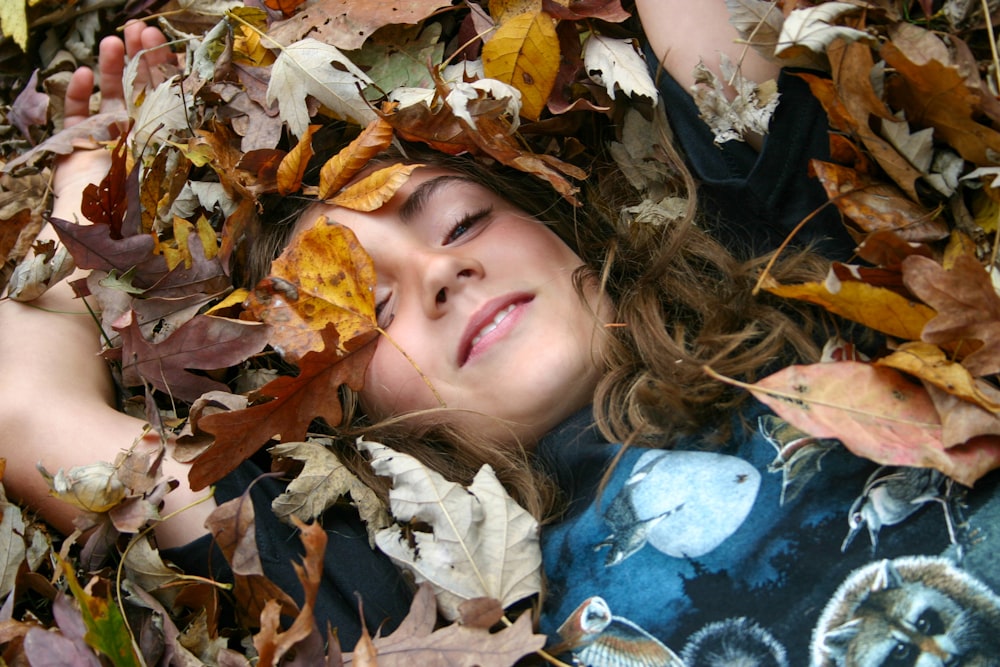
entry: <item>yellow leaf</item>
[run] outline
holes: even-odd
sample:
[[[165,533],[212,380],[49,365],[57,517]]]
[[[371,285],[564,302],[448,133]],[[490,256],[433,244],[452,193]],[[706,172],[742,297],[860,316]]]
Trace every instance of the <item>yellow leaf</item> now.
[[[197,234],[202,244],[203,252],[206,259],[213,259],[218,253],[218,235],[207,218],[203,215],[198,218],[196,224]]]
[[[515,16],[526,13],[536,14],[542,10],[542,0],[490,0],[488,4],[489,13],[496,24],[500,24]]]
[[[249,309],[263,322],[274,325],[269,343],[289,361],[296,363],[309,352],[318,352],[325,349],[322,333],[331,323],[337,331],[339,347],[343,348],[350,341],[376,328],[374,288],[376,277],[373,263],[350,229],[322,218],[297,235],[281,255],[272,264],[271,274],[259,283],[248,300]]]
[[[244,288],[240,288],[235,290],[219,303],[211,307],[205,314],[211,315],[229,308],[240,304],[248,298],[250,291]]]
[[[378,170],[356,183],[346,188],[335,197],[326,201],[332,204],[356,211],[367,212],[376,210],[386,203],[407,180],[412,172],[423,165],[406,165],[398,164]]]
[[[797,299],[821,306],[828,311],[895,337],[908,340],[919,340],[924,324],[936,315],[934,310],[922,304],[910,300],[891,290],[874,286],[863,282],[847,281],[839,282],[832,292],[826,283],[814,282],[791,285],[781,285],[769,278],[762,286],[765,290],[778,296]]]
[[[979,382],[965,367],[958,363],[950,361],[938,346],[922,342],[909,342],[901,346],[891,354],[876,361],[876,364],[897,369],[919,378],[939,388],[952,395],[973,403],[992,412],[1000,412],[1000,404],[992,400],[980,387]]]
[[[7,0],[0,4],[0,33],[11,37],[23,52],[27,50],[28,38],[28,22],[25,2],[21,0]]]
[[[386,121],[379,117],[369,123],[358,137],[324,164],[321,168],[318,199],[326,199],[332,197],[352,179],[372,158],[390,145],[393,135],[393,127]]]
[[[554,19],[544,12],[518,14],[501,24],[492,38],[483,47],[482,56],[485,75],[511,85],[522,93],[522,106],[521,115],[532,120],[537,120],[546,105],[557,75],[560,61],[560,52]]]
[[[239,59],[253,66],[265,67],[273,64],[275,57],[272,51],[266,48],[262,43],[260,33],[244,25],[240,25],[234,31],[233,52]]]

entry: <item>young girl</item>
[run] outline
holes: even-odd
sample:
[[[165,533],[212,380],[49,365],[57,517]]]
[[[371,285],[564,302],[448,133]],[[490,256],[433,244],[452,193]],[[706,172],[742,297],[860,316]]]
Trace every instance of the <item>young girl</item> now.
[[[492,463],[516,498],[550,524],[542,531],[548,589],[542,629],[561,632],[585,664],[719,664],[719,660],[757,659],[754,664],[880,664],[890,659],[991,664],[1000,625],[989,518],[997,509],[991,482],[963,499],[970,508],[956,521],[951,485],[928,471],[878,471],[829,442],[805,443],[795,461],[781,460],[787,426],[702,374],[705,362],[727,375],[751,378],[786,356],[816,357],[814,337],[775,305],[749,298],[756,264],[736,262],[718,243],[690,225],[625,230],[618,223],[617,202],[605,202],[602,189],[578,213],[529,191],[533,181],[506,182],[470,162],[412,154],[402,159],[424,163],[388,203],[368,215],[318,204],[296,217],[290,235],[322,214],[350,227],[376,261],[379,319],[448,404],[444,411],[412,364],[392,346],[378,345],[359,399],[373,437],[408,450],[463,482],[484,462]],[[41,310],[6,301],[0,308],[5,372],[2,450],[9,462],[5,483],[14,496],[40,507],[44,517],[66,529],[69,519],[32,472],[37,459],[51,469],[108,458],[133,441],[143,425],[114,411],[106,369],[96,357],[92,325],[78,306],[62,284],[42,298]],[[319,617],[333,620],[346,644],[357,634],[352,591],[359,589],[370,628],[387,616],[397,622],[406,606],[406,591],[385,560],[367,549],[366,535],[353,516],[323,517],[332,539]],[[190,568],[208,545],[190,511],[160,527],[157,538]],[[290,557],[288,535],[266,508],[276,489],[255,485],[262,553],[275,557],[268,574],[282,582],[276,566]],[[60,167],[56,217],[73,219],[75,187],[64,175],[92,178],[83,153]],[[257,473],[250,462],[218,486],[217,501],[242,492]],[[101,44],[105,83],[120,75],[121,43]],[[199,497],[184,486],[185,471],[168,460],[167,471],[182,481],[165,511]],[[157,33],[131,25],[124,38],[130,52],[159,41]],[[89,81],[78,73],[67,99],[70,115],[81,114]],[[783,275],[814,274],[814,261],[804,256],[780,269]],[[30,406],[44,394],[60,409],[41,416]],[[379,419],[413,413],[393,434]],[[629,448],[617,461],[618,443],[676,446],[672,449]],[[52,350],[45,358],[22,359],[24,349]],[[72,384],[52,383],[56,377],[81,378]],[[517,206],[502,194],[518,192]],[[105,102],[117,99],[105,84]]]

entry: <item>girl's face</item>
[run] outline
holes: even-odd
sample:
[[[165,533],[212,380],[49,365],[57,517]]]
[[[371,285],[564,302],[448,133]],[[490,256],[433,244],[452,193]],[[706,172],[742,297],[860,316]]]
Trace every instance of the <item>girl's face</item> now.
[[[582,301],[573,285],[573,274],[583,261],[546,226],[484,187],[447,170],[419,168],[386,205],[368,214],[322,204],[313,205],[302,219],[308,225],[321,214],[350,228],[373,259],[377,274],[376,303],[379,323],[410,359],[385,340],[378,343],[360,399],[369,416],[381,418],[442,405],[429,387],[428,381],[449,409],[447,418],[475,428],[478,433],[510,441],[512,435],[531,442],[590,401],[601,371],[602,318],[611,316],[612,309],[595,285],[587,285]]]

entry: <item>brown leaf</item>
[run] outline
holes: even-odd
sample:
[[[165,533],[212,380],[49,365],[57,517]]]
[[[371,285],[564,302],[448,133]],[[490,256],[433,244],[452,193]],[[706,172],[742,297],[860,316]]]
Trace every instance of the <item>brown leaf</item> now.
[[[124,236],[122,226],[126,212],[127,200],[127,185],[128,169],[127,165],[128,145],[123,134],[111,152],[111,165],[108,173],[99,184],[90,184],[84,188],[80,211],[87,219],[96,224],[108,225],[112,239],[120,239]]]
[[[891,184],[877,181],[850,168],[814,159],[810,161],[810,172],[816,176],[826,191],[827,195],[837,208],[866,232],[889,230],[895,232],[909,242],[927,242],[947,238],[948,226],[944,220],[934,217],[932,213],[913,201]]]
[[[570,2],[560,2],[556,0],[542,0],[542,6],[545,12],[557,19],[564,21],[574,21],[592,18],[613,23],[619,23],[628,19],[631,15],[623,9],[620,0],[574,0]]]
[[[1000,372],[1000,300],[985,269],[973,255],[959,255],[948,270],[933,260],[919,256],[908,257],[902,263],[904,283],[913,293],[937,311],[937,315],[926,324],[920,338],[927,342],[941,345],[964,342],[958,349],[962,363],[973,375],[982,376]]]
[[[464,601],[459,605],[460,617],[459,622],[465,626],[488,630],[500,622],[504,615],[504,611],[501,602],[494,598],[481,597]]]
[[[932,385],[927,385],[928,392],[941,418],[942,424],[942,440],[947,448],[962,444],[982,436],[989,436],[1000,441],[1000,415],[995,411],[988,410]],[[978,390],[995,400],[1000,399],[1000,392],[981,379],[977,379]]]
[[[792,425],[815,437],[838,439],[855,454],[882,464],[934,468],[965,485],[971,485],[990,470],[1000,466],[1000,447],[991,442],[964,445],[964,449],[946,448],[942,440],[942,426],[936,410],[925,389],[909,381],[893,369],[857,362],[837,362],[790,366],[748,387],[754,395]]]
[[[424,667],[509,667],[522,657],[544,647],[546,636],[532,633],[531,614],[523,614],[509,627],[495,633],[454,623],[434,631],[437,615],[433,592],[428,584],[423,584],[418,589],[408,614],[395,632],[388,636],[374,639],[372,643],[377,654],[377,666],[382,667],[411,667],[418,664]],[[345,665],[373,664],[374,656],[370,650],[365,653],[366,662],[354,661],[356,653],[345,656]]]
[[[206,376],[191,373],[190,369],[212,370],[225,368],[240,363],[263,349],[268,339],[268,328],[256,323],[204,315],[196,315],[160,343],[149,343],[142,334],[135,317],[128,317],[128,323],[118,329],[122,337],[122,378],[127,387],[147,383],[168,394],[185,401],[192,401],[207,391],[227,389],[225,385]]]
[[[879,164],[896,184],[914,201],[919,201],[914,184],[921,176],[921,172],[915,168],[887,141],[878,136],[871,128],[870,122],[872,116],[889,120],[896,120],[889,109],[874,91],[870,75],[874,65],[871,50],[867,44],[859,41],[847,44],[836,43],[829,48],[828,55],[833,71],[833,79],[844,113],[841,120],[846,121],[852,134],[858,137]]]
[[[399,163],[377,170],[360,181],[345,188],[327,202],[332,204],[355,211],[368,212],[376,210],[389,201],[399,188],[406,183],[410,175],[414,170],[424,165],[417,164],[404,164]]]
[[[365,371],[375,349],[377,335],[374,331],[349,341],[343,355],[337,352],[338,344],[332,325],[324,333],[326,347],[320,352],[310,352],[301,359],[299,376],[280,376],[258,391],[258,396],[274,398],[241,410],[204,416],[197,423],[198,428],[216,436],[215,443],[195,460],[189,474],[189,482],[194,490],[200,490],[229,473],[271,439],[279,435],[286,442],[304,440],[312,418],[323,418],[329,425],[338,425],[343,417],[338,395],[338,388],[344,384],[358,392],[363,386]]]
[[[378,117],[367,125],[360,135],[325,163],[321,169],[318,195],[319,199],[328,199],[333,196],[342,188],[378,154],[390,145],[393,135],[393,127],[382,118]]]
[[[217,507],[210,515],[205,524],[218,546],[229,563],[234,574],[234,594],[237,600],[236,611],[249,626],[256,626],[266,606],[270,604],[290,615],[296,615],[297,606],[290,596],[270,581],[264,574],[256,541],[254,507],[248,490],[241,495]]]
[[[7,121],[19,130],[25,138],[34,143],[30,127],[35,126],[44,126],[48,119],[49,95],[37,91],[37,84],[38,70],[34,70],[22,90],[17,96],[6,115]]]
[[[412,0],[404,3],[388,2],[381,0],[318,0],[287,20],[274,23],[269,27],[268,36],[286,46],[308,36],[343,50],[351,50],[360,48],[372,32],[384,26],[398,23],[417,24],[438,10],[451,7],[451,0]]]
[[[302,180],[309,162],[314,153],[312,146],[312,135],[322,126],[316,125],[310,125],[300,138],[296,146],[281,160],[277,169],[277,186],[279,194],[284,195],[299,191],[302,186]]]
[[[1000,152],[1000,133],[975,120],[981,112],[983,90],[968,87],[964,78],[955,67],[933,59],[921,64],[913,63],[892,41],[886,41],[879,53],[898,74],[887,79],[887,94],[894,104],[905,110],[907,121],[917,126],[934,128],[936,136],[953,148],[964,158],[980,166],[992,166],[996,161],[990,156]]]

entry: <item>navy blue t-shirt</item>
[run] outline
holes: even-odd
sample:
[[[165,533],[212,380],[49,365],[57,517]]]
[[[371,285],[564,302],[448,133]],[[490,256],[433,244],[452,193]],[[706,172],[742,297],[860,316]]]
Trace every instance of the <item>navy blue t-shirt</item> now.
[[[734,438],[724,450],[706,451],[694,437],[672,450],[629,448],[617,463],[605,487],[597,486],[618,445],[606,444],[588,425],[590,414],[585,411],[543,443],[539,456],[574,501],[566,518],[542,531],[543,559],[548,585],[541,630],[576,643],[576,658],[592,667],[649,665],[919,665],[1000,665],[1000,500],[995,472],[970,491],[930,469],[881,467],[850,454],[838,441],[807,438],[758,404],[746,415],[757,428]]]

